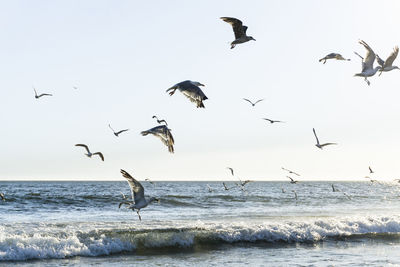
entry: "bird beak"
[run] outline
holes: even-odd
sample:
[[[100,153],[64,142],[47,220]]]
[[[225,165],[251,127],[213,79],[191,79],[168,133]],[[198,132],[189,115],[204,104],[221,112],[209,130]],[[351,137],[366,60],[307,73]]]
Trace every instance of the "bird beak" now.
[[[199,86],[206,86],[203,84],[199,83]]]

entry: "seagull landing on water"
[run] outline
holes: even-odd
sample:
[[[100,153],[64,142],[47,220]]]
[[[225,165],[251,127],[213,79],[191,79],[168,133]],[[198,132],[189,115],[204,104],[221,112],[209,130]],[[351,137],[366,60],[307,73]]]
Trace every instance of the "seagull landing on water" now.
[[[262,119],[267,121],[271,123],[271,124],[276,123],[284,123],[284,121],[277,120],[273,120],[266,118],[262,118]]]
[[[221,17],[222,20],[230,24],[231,24],[232,27],[234,32],[235,38],[235,39],[231,44],[231,49],[232,49],[238,44],[244,43],[249,41],[252,40],[256,41],[253,37],[245,35],[248,27],[243,25],[242,21],[241,21],[238,19],[230,17]]]
[[[251,100],[243,98],[243,100],[244,100],[250,103],[253,107],[258,103],[264,100],[265,99],[260,99],[254,102],[251,101]]]
[[[91,153],[87,145],[83,144],[78,144],[74,145],[77,146],[84,147],[86,149],[87,153],[86,155],[85,153],[86,156],[90,158],[94,155],[98,155],[101,159],[103,161],[104,161],[104,157],[102,153],[100,152]]]
[[[362,56],[355,52],[355,54],[359,56],[362,60],[362,69],[361,73],[358,73],[353,76],[362,77],[364,77],[364,79],[367,83],[369,85],[371,84],[367,78],[368,77],[374,76],[378,70],[381,70],[381,67],[377,66],[378,67],[373,68],[373,66],[376,56],[374,52],[368,44],[362,40],[358,42],[365,47],[367,51],[366,57],[365,60]]]
[[[167,127],[168,126],[167,122],[163,119],[161,120],[160,121],[156,115],[153,115],[152,118],[155,118],[158,124],[164,123]]]
[[[301,175],[295,172],[290,170],[283,167],[280,168],[285,171],[286,171],[290,174],[293,174],[297,176],[299,176]]]
[[[122,175],[127,181],[130,187],[132,196],[132,201],[128,201],[122,202],[119,204],[119,208],[123,205],[128,205],[128,207],[127,208],[137,212],[140,221],[141,221],[141,217],[139,213],[141,209],[147,207],[151,202],[155,201],[159,202],[158,198],[152,197],[148,200],[145,199],[144,193],[144,189],[140,182],[138,181],[125,171],[121,169],[120,171]]]
[[[169,94],[171,96],[174,94],[177,89],[184,95],[192,102],[196,103],[198,109],[199,108],[203,108],[205,107],[203,103],[203,101],[208,99],[207,97],[199,87],[200,86],[205,86],[199,82],[187,80],[177,84],[166,90],[166,92],[171,91]]]
[[[151,134],[157,137],[167,146],[170,153],[174,153],[174,146],[173,148],[174,143],[174,139],[171,133],[171,131],[167,126],[163,125],[159,126],[157,126],[145,131],[143,131],[140,133],[144,136]]]
[[[330,145],[337,145],[337,143],[328,143],[320,144],[318,137],[317,137],[315,129],[313,127],[313,132],[316,139],[317,143],[318,144],[314,145],[321,149],[325,146]]]
[[[390,71],[394,69],[398,69],[400,68],[396,66],[392,66],[393,63],[397,56],[399,52],[399,48],[396,46],[393,51],[388,58],[384,62],[377,54],[376,57],[377,61],[380,66],[382,67],[380,70],[379,76],[383,73],[381,72],[386,72]]]
[[[331,53],[325,56],[325,57],[320,59],[319,62],[322,62],[322,60],[324,65],[328,59],[332,59],[341,60],[350,61],[350,59],[348,59],[344,58],[341,54],[335,53]]]
[[[44,93],[38,95],[36,90],[34,87],[33,89],[35,93],[35,98],[38,99],[41,97],[46,96],[52,96],[52,94]]]
[[[117,137],[119,137],[119,133],[120,134],[129,130],[130,129],[119,130],[121,131],[115,132],[114,130],[111,126],[110,124],[108,125],[111,130],[112,130],[114,135]]]

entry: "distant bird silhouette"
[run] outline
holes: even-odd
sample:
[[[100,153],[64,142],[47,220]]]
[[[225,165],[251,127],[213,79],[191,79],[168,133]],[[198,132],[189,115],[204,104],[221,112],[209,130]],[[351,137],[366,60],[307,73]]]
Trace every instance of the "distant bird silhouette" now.
[[[0,197],[2,201],[6,201],[4,193],[0,193]]]
[[[211,186],[207,184],[209,194],[210,193],[214,191],[214,189],[210,187]]]
[[[376,56],[374,52],[368,44],[362,40],[358,42],[365,47],[367,51],[367,54],[365,60],[362,56],[355,52],[355,54],[359,56],[362,60],[362,69],[361,73],[358,73],[353,76],[363,77],[369,86],[371,84],[367,78],[375,75],[377,71],[381,69],[382,68],[378,66],[374,68],[373,69],[373,64],[375,60]]]
[[[334,185],[335,184],[331,184],[332,190],[334,192],[338,192],[340,191],[336,189]]]
[[[150,183],[150,184],[155,185],[155,183],[149,179],[147,178],[144,180]]]
[[[177,89],[184,95],[192,102],[196,103],[197,108],[203,108],[205,107],[203,103],[203,101],[208,99],[206,95],[204,93],[199,87],[200,86],[205,86],[199,82],[187,80],[176,84],[170,88],[166,90],[166,92],[171,91],[169,94],[171,96],[174,94]]]
[[[251,101],[251,100],[244,98],[242,99],[250,103],[253,107],[258,103],[264,100],[265,99],[260,99],[254,102]]]
[[[322,62],[322,60],[324,65],[328,59],[344,60],[349,61],[351,60],[349,59],[344,58],[341,54],[335,53],[331,53],[325,56],[325,57],[320,59],[319,62]]]
[[[325,146],[330,145],[337,145],[337,143],[328,143],[320,144],[318,137],[317,137],[315,129],[313,127],[313,132],[316,139],[317,143],[318,144],[314,145],[321,149]]]
[[[36,90],[34,87],[33,89],[35,93],[35,98],[38,99],[44,96],[52,96],[52,94],[45,93],[39,94],[41,95],[38,95]]]
[[[117,137],[119,137],[119,133],[120,134],[129,130],[130,129],[119,130],[121,131],[115,132],[114,130],[111,126],[110,124],[108,125],[111,130],[112,130],[114,135]]]
[[[168,151],[171,153],[174,153],[174,146],[173,148],[174,143],[174,139],[171,133],[171,131],[168,127],[164,125],[159,125],[161,126],[157,126],[145,131],[143,131],[140,133],[144,136],[151,134],[157,137],[168,147]]]
[[[241,21],[238,19],[230,17],[221,17],[222,20],[230,24],[231,24],[232,27],[234,32],[235,38],[236,39],[232,42],[231,43],[231,49],[232,49],[238,44],[244,43],[249,41],[252,40],[256,41],[253,37],[249,36],[247,36],[246,32],[248,27],[243,25],[242,21]]]
[[[158,124],[164,123],[167,127],[168,126],[167,122],[163,119],[161,120],[160,121],[156,115],[154,115],[151,117],[156,119]]]
[[[276,123],[284,123],[284,121],[277,120],[273,120],[266,118],[262,118],[262,119],[267,121],[271,123],[271,124]]]
[[[86,156],[90,158],[94,155],[98,155],[101,159],[103,161],[104,161],[104,157],[102,153],[100,152],[91,153],[87,145],[83,144],[77,144],[74,146],[84,147],[86,149],[87,153],[86,155],[85,153]]]
[[[232,176],[234,176],[234,172],[233,168],[227,167],[227,169],[229,169],[231,173]]]
[[[132,201],[126,201],[122,202],[119,204],[119,208],[123,205],[128,205],[127,209],[131,209],[134,211],[136,210],[138,216],[140,221],[141,221],[141,217],[139,213],[141,209],[146,207],[151,203],[155,201],[159,202],[159,199],[152,197],[148,200],[147,201],[144,195],[144,189],[140,182],[138,181],[134,178],[127,172],[121,169],[121,171],[120,171],[122,175],[127,181],[130,187],[132,196]]]
[[[373,174],[374,172],[370,166],[369,167],[370,174]]]
[[[280,168],[283,170],[289,172],[289,174],[296,174],[294,175],[299,176],[301,175],[295,172],[290,170],[283,167]]]
[[[222,182],[223,186],[224,186],[224,190],[228,191],[229,190],[233,188],[235,187],[229,187],[231,188],[227,187],[228,186],[224,183],[226,182]]]
[[[291,191],[294,193],[296,201],[297,199],[298,201],[298,196],[296,191],[294,190]]]
[[[295,180],[289,176],[285,176],[291,180],[290,182],[291,184],[295,184],[299,181]]]
[[[380,70],[379,76],[383,73],[381,72],[386,72],[390,71],[394,69],[399,69],[399,67],[395,66],[392,65],[397,56],[399,52],[399,48],[396,46],[393,51],[390,55],[386,60],[387,61],[382,60],[377,54],[376,57],[378,64],[382,67]]]

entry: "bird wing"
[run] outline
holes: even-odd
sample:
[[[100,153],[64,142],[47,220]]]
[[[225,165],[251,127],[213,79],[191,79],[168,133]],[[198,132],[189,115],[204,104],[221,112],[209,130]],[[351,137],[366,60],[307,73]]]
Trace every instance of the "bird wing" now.
[[[369,165],[369,169],[370,173],[374,173],[371,167]]]
[[[112,128],[110,124],[108,125],[111,130],[115,133],[114,129]]]
[[[102,160],[103,161],[104,161],[104,157],[102,153],[100,152],[96,152],[92,154],[94,155],[98,155]]]
[[[233,168],[227,167],[227,170],[228,168],[231,172],[231,175],[234,176],[234,172]]]
[[[376,54],[376,59],[378,64],[383,67],[385,63],[386,62],[382,59],[377,55]]]
[[[254,103],[254,105],[264,100],[265,99],[260,99],[258,100]]]
[[[132,197],[132,198],[136,204],[137,203],[144,200],[144,189],[140,182],[133,178],[129,173],[124,170],[121,169],[120,171],[122,175],[127,181],[131,189]]]
[[[288,178],[292,181],[294,182],[294,179],[288,176],[285,176]]]
[[[52,94],[45,93],[41,93],[43,94],[38,95],[38,97],[47,96],[52,96]]]
[[[121,130],[115,134],[118,134],[116,135],[122,134],[120,133],[130,130],[128,129],[123,129],[125,130]]]
[[[337,145],[337,143],[325,143],[320,145],[322,146],[320,147],[323,147],[329,145]]]
[[[243,26],[242,21],[241,21],[238,19],[230,17],[221,17],[222,20],[232,25],[235,37],[235,39],[238,39],[246,34],[247,27],[245,26]]]
[[[316,132],[314,128],[313,127],[313,132],[317,142],[317,144],[319,144],[319,140],[316,134]]]
[[[398,54],[399,50],[400,49],[396,46],[393,51],[390,55],[386,60],[383,67],[387,67],[392,66],[392,65]]]
[[[78,144],[74,145],[77,146],[84,147],[86,149],[87,153],[91,153],[87,145],[83,144]]]
[[[363,68],[362,70],[363,72],[368,69],[373,69],[373,64],[375,60],[376,56],[374,52],[371,48],[365,41],[361,40],[360,39],[359,43],[364,46],[367,50],[366,58],[364,59],[363,64]]]
[[[170,131],[165,125],[160,125],[162,126],[157,126],[146,131],[141,132],[142,135],[152,134],[160,139],[168,148],[169,152],[173,153],[174,151],[173,144],[174,146],[174,139]]]
[[[253,105],[254,105],[254,103],[248,99],[243,98],[243,100],[247,101]]]

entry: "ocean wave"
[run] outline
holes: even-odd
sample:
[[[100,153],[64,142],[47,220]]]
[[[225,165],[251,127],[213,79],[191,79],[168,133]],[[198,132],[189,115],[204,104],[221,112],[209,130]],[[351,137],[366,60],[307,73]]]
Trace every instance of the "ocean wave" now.
[[[54,225],[46,224],[34,227],[28,231],[21,230],[21,226],[0,226],[0,261],[11,261],[20,260],[65,258],[77,256],[102,256],[126,252],[133,253],[138,252],[165,251],[184,248],[190,249],[198,246],[211,249],[216,246],[225,244],[260,243],[274,244],[307,243],[323,242],[331,240],[343,240],[347,242],[357,241],[365,239],[384,240],[400,240],[400,217],[387,217],[348,219],[340,219],[326,218],[317,220],[272,222],[266,223],[242,222],[227,222],[211,223],[199,222],[188,225],[172,225],[168,227],[160,227],[138,228],[123,227],[119,224],[101,228],[93,226],[84,230],[77,226],[60,224]]]

